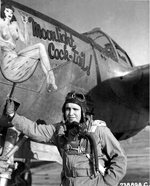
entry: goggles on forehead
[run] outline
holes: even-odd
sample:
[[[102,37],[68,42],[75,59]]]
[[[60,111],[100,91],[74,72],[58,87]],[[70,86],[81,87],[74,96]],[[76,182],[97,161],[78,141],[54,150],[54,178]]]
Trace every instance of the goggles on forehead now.
[[[80,101],[81,102],[85,102],[86,100],[84,94],[80,93],[71,92],[67,94],[66,99],[66,100],[69,99],[76,99]]]

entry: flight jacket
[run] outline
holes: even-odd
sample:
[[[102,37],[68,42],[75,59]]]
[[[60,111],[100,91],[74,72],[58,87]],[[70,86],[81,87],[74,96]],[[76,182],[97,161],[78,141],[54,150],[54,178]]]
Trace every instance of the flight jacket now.
[[[64,158],[63,152],[61,154],[63,161],[63,169],[65,173],[62,181],[62,185],[67,186],[97,186],[99,185],[104,186],[117,186],[121,180],[125,176],[127,165],[127,161],[125,153],[117,139],[113,135],[110,130],[103,121],[99,120],[94,120],[90,132],[93,132],[96,143],[98,154],[99,162],[104,168],[105,166],[107,170],[104,175],[100,174],[93,178],[90,174],[90,162],[86,154],[79,155],[77,154],[69,154],[71,155],[66,154]],[[61,130],[63,130],[62,123],[59,123],[54,125],[50,124],[48,125],[38,124],[23,116],[16,114],[13,119],[12,122],[16,129],[28,136],[32,140],[38,142],[42,142],[52,144],[53,142],[58,148],[58,144],[57,137]]]

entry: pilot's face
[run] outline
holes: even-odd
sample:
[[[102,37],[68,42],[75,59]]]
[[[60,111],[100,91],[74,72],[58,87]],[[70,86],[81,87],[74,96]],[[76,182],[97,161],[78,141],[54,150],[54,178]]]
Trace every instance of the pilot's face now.
[[[78,105],[74,103],[67,103],[65,107],[65,115],[66,121],[68,121],[70,123],[74,122],[78,122],[79,123],[81,119],[81,107]]]

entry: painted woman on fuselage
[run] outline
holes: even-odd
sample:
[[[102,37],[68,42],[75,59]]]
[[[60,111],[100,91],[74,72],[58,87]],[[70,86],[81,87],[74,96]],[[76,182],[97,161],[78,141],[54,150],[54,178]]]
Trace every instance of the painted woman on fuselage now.
[[[0,36],[1,58],[1,68],[2,72],[6,79],[7,79],[13,82],[22,82],[26,80],[31,76],[35,69],[38,63],[39,62],[40,62],[42,69],[46,76],[47,86],[48,91],[51,91],[52,89],[56,90],[57,88],[53,71],[52,71],[50,63],[45,47],[42,43],[38,43],[33,45],[28,45],[27,47],[28,37],[28,32],[27,27],[28,21],[28,17],[22,14],[21,16],[22,22],[24,26],[24,35],[22,32],[20,28],[14,15],[14,8],[10,5],[6,5],[6,4],[1,6],[0,30]],[[17,40],[20,40],[26,44],[25,48],[19,51],[16,51],[16,46]]]

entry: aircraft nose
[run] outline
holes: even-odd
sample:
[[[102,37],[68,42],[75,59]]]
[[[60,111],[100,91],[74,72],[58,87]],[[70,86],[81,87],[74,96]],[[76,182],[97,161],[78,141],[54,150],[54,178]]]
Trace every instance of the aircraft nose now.
[[[143,107],[148,109],[149,107],[149,66],[147,69],[147,66],[143,67],[141,70],[142,74],[140,80],[133,86],[134,94],[137,99],[142,105]]]
[[[145,66],[138,67],[134,69],[134,70],[123,76],[117,77],[110,80],[111,87],[113,91],[120,99],[128,104],[128,106],[132,106],[132,108],[135,107],[133,108],[139,107],[139,105],[147,109],[148,109],[149,105],[149,65],[143,65]]]

